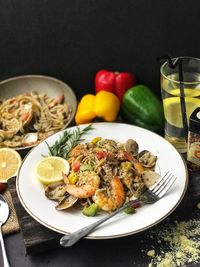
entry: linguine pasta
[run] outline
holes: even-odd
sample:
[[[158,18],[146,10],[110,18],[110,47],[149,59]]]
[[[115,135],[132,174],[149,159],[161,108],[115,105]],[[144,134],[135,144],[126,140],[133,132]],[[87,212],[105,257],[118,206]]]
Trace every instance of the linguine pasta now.
[[[63,182],[51,184],[45,188],[45,194],[48,198],[59,201],[56,209],[60,210],[69,208],[73,205],[78,203],[85,207],[90,207],[94,204],[98,206],[98,209],[110,212],[115,210],[120,207],[126,202],[139,196],[144,188],[148,188],[156,182],[160,177],[160,175],[154,171],[157,159],[158,158],[149,151],[145,150],[138,152],[138,144],[132,139],[127,140],[126,143],[122,143],[112,140],[96,137],[90,142],[79,144],[77,145],[70,151],[67,159],[70,165],[70,170],[68,174],[63,174]]]
[[[0,147],[7,147],[16,148],[30,146],[34,145],[40,142],[52,134],[62,129],[70,118],[72,111],[64,101],[64,95],[58,96],[60,97],[54,99],[45,94],[39,94],[38,92],[32,91],[33,92],[21,94],[15,97],[4,100],[0,100]]]

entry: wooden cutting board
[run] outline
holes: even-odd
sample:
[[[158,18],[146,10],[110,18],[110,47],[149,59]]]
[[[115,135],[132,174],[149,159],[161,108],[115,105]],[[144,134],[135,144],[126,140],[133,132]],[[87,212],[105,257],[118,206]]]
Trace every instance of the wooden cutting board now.
[[[59,240],[62,235],[51,230],[45,227],[33,219],[25,210],[22,206],[19,200],[17,195],[15,183],[16,179],[12,178],[13,179],[9,179],[8,185],[16,212],[20,226],[21,232],[23,238],[27,253],[32,254],[46,250],[55,248],[60,246],[59,244]],[[180,220],[184,214],[188,214],[188,207],[194,207],[200,200],[200,171],[195,173],[189,173],[189,182],[187,191],[181,203],[173,214],[174,215],[179,216]]]
[[[43,251],[43,250],[52,249],[59,246],[59,240],[61,236],[61,234],[55,232],[45,227],[32,218],[26,211],[21,204],[18,197],[15,184],[16,180],[16,178],[14,177],[8,180],[8,187],[11,194],[13,203],[15,208],[19,223],[21,232],[24,242],[26,250],[28,254],[32,254]]]

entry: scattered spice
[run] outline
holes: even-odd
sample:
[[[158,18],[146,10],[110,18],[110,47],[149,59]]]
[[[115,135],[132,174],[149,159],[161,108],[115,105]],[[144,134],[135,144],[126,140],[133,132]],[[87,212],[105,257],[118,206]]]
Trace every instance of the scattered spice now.
[[[153,257],[155,256],[155,250],[153,248],[151,251],[150,249],[147,253],[148,256]]]
[[[151,261],[147,267],[169,267],[185,266],[189,263],[197,263],[200,259],[200,220],[193,219],[188,221],[179,221],[181,222],[176,221],[172,224],[166,224],[162,231],[156,232],[152,232],[150,237],[154,239],[156,238],[158,242],[161,246],[158,252],[154,249],[147,251],[147,255],[152,257]],[[166,246],[168,247],[168,251],[166,253]],[[165,248],[164,250],[162,247],[162,243]]]

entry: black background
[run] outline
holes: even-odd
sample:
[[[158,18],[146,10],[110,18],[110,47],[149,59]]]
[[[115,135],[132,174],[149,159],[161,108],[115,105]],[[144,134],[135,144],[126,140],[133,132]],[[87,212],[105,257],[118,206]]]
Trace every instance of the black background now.
[[[87,92],[94,92],[93,80],[95,72],[102,68],[118,71],[130,71],[135,73],[139,82],[146,84],[160,96],[159,65],[155,58],[170,52],[174,56],[189,56],[200,57],[200,4],[199,0],[110,0],[4,0],[0,0],[0,80],[19,75],[28,74],[42,74],[56,77],[68,83],[73,89],[79,98]],[[146,255],[147,250],[152,247],[152,241],[146,233],[126,238],[99,242],[95,241],[82,240],[77,246],[66,251],[61,249],[34,257],[25,256],[25,249],[20,233],[6,237],[7,250],[11,265],[23,267],[32,266],[58,266],[58,261],[60,266],[92,266],[96,261],[96,266],[147,266],[150,260]],[[196,210],[196,205],[191,204],[190,198],[195,194],[188,193],[189,197],[184,201],[192,205],[184,210],[190,219],[192,210],[196,211],[194,216],[200,217]],[[140,248],[144,248],[144,254]]]
[[[93,80],[95,72],[102,68],[118,71],[129,71],[135,73],[138,82],[146,84],[160,96],[159,77],[159,65],[155,58],[170,52],[174,56],[191,56],[200,57],[200,16],[199,1],[173,0],[115,0],[109,1],[101,0],[6,0],[0,0],[0,80],[10,77],[25,74],[43,74],[56,77],[68,83],[73,89],[79,98],[87,92],[93,92]]]

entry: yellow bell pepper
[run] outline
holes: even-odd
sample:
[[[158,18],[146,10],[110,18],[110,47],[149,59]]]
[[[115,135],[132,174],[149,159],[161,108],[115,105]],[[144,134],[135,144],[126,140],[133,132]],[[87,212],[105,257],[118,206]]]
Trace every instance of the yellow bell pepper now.
[[[91,122],[96,116],[95,112],[94,111],[95,95],[91,94],[86,94],[85,97],[84,95],[78,105],[77,110],[75,117],[75,120],[76,124],[82,124]]]
[[[72,183],[73,185],[76,184],[76,183],[78,179],[78,178],[77,174],[76,174],[72,172],[72,173],[69,174],[68,179],[71,185]]]
[[[98,118],[99,117],[102,118],[106,121],[110,122],[115,121],[116,118],[120,108],[120,102],[117,96],[114,94],[110,92],[106,91],[99,91],[96,95],[94,105],[94,112]]]
[[[96,137],[92,139],[92,143],[95,144],[101,140],[103,138],[99,137]]]

